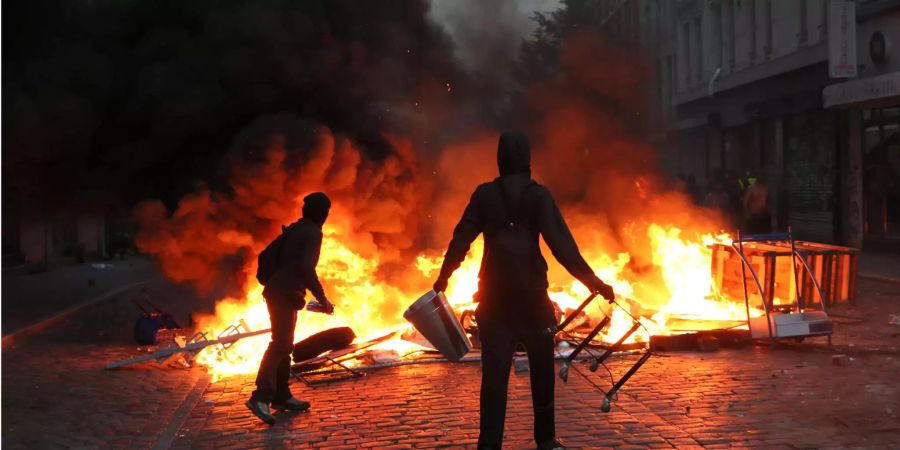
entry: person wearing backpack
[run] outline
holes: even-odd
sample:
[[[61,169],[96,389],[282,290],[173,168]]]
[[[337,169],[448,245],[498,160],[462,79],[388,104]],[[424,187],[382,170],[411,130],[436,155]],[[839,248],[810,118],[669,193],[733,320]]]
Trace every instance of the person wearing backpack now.
[[[480,424],[479,449],[501,448],[503,435],[510,367],[517,343],[525,346],[528,355],[534,415],[534,437],[539,449],[565,448],[555,435],[554,370],[554,337],[545,329],[557,325],[554,310],[548,296],[547,265],[539,248],[539,236],[543,237],[554,256],[568,271],[591,290],[611,301],[615,298],[613,289],[598,278],[581,255],[553,197],[548,189],[531,179],[529,141],[521,132],[505,132],[500,136],[497,157],[500,177],[477,187],[454,230],[438,277],[432,288],[438,293],[446,290],[450,276],[459,267],[475,238],[484,233],[484,250],[479,277],[476,315],[482,346],[482,381],[480,395]]]
[[[263,293],[271,321],[271,340],[261,362],[256,381],[256,389],[245,404],[254,415],[272,426],[276,420],[269,408],[270,403],[273,409],[303,411],[310,409],[309,402],[299,400],[292,395],[289,388],[290,365],[297,314],[306,305],[305,294],[308,289],[317,300],[309,303],[308,309],[331,314],[334,308],[326,297],[316,272],[322,241],[322,227],[328,216],[331,204],[330,199],[323,193],[318,192],[307,195],[303,200],[302,218],[287,227],[282,227],[282,232],[258,257],[257,279],[264,287]]]

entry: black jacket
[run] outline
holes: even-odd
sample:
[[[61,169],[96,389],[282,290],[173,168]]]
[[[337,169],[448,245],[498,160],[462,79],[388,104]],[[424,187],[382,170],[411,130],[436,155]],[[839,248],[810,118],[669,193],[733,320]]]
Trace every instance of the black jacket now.
[[[530,178],[530,147],[526,136],[516,132],[505,132],[500,137],[497,160],[500,176],[492,182],[480,185],[473,194],[455,230],[444,259],[438,281],[443,284],[459,266],[467,253],[472,242],[480,233],[484,233],[485,245],[479,277],[479,299],[493,304],[514,302],[506,306],[516,306],[516,297],[546,298],[547,281],[547,265],[540,251],[538,238],[542,236],[556,259],[574,276],[591,289],[604,285],[582,257],[553,197],[545,187]]]
[[[540,251],[538,237],[542,236],[556,259],[575,277],[587,286],[592,287],[601,283],[581,255],[553,197],[545,187],[533,181],[528,174],[503,175],[493,182],[482,184],[475,190],[455,230],[444,259],[439,278],[446,280],[458,268],[469,249],[471,242],[482,232],[485,236],[485,247],[480,271],[479,292],[483,298],[519,293],[525,291],[544,291],[548,288],[547,265]],[[510,215],[516,223],[514,227],[510,227]],[[506,202],[503,197],[502,189],[506,189]],[[505,203],[513,210],[506,212]]]
[[[292,224],[285,231],[285,240],[279,257],[280,268],[272,277],[266,285],[264,294],[268,293],[285,295],[299,292],[301,298],[305,297],[305,290],[309,290],[317,300],[325,300],[325,294],[317,276],[316,269],[319,258],[323,235],[320,224],[307,218],[303,218]]]

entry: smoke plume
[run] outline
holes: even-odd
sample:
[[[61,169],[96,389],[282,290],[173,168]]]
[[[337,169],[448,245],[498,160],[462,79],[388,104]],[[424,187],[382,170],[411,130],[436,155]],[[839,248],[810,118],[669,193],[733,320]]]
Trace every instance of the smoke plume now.
[[[4,190],[11,187],[32,200],[49,198],[62,205],[82,190],[116,192],[125,205],[144,200],[136,210],[139,248],[159,258],[166,276],[208,291],[224,277],[238,280],[238,295],[252,284],[256,256],[284,225],[297,219],[304,194],[323,190],[334,202],[326,233],[355,255],[378,263],[371,282],[388,294],[376,311],[393,322],[408,297],[431,281],[414,269],[417,255],[440,255],[469,196],[478,184],[496,176],[496,142],[501,129],[520,128],[532,138],[534,178],[551,188],[588,259],[614,258],[621,252],[630,254],[629,271],[650,278],[655,276],[646,233],[650,223],[678,224],[688,232],[713,229],[719,218],[692,206],[684,195],[671,192],[658,174],[656,151],[645,139],[647,68],[633,51],[598,33],[560,25],[553,40],[537,41],[549,31],[544,28],[518,53],[522,38],[531,32],[526,10],[549,2],[461,2],[416,0],[384,2],[274,0],[262,2],[180,0],[147,2],[27,2],[15,5],[23,47],[5,55],[4,107],[18,112],[4,116]],[[551,277],[559,283],[567,276],[555,265]],[[32,193],[34,179],[50,180]]]

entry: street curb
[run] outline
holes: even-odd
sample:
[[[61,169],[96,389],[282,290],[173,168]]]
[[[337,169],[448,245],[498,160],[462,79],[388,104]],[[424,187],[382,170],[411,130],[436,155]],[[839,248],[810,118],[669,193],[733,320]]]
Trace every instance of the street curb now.
[[[169,449],[186,421],[190,414],[199,402],[210,383],[209,377],[203,377],[197,381],[180,406],[173,414],[169,424],[153,446],[151,450],[162,450]]]
[[[18,343],[22,340],[41,332],[47,329],[51,326],[79,312],[108,300],[120,294],[159,279],[159,276],[149,279],[122,286],[94,297],[72,306],[52,316],[34,323],[26,326],[7,335],[2,337],[2,348],[5,349]]]
[[[870,280],[885,282],[889,283],[900,284],[900,279],[896,278],[877,275],[872,274],[858,273],[857,275],[858,277]]]

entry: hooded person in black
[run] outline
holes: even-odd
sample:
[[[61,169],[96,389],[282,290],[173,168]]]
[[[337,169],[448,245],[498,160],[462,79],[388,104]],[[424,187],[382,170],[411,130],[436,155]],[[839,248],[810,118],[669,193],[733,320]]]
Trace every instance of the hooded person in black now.
[[[543,331],[557,323],[548,295],[547,265],[540,251],[539,236],[543,237],[554,256],[569,272],[590,289],[611,301],[614,297],[613,289],[598,278],[581,255],[553,197],[548,189],[531,179],[530,162],[530,146],[526,136],[518,132],[505,132],[500,136],[497,159],[500,177],[477,187],[453,233],[434,291],[444,291],[453,272],[459,267],[475,238],[483,232],[485,244],[479,277],[476,317],[480,331],[483,370],[480,403],[481,422],[478,448],[501,448],[503,434],[509,373],[516,344],[525,345],[529,359],[534,415],[534,437],[540,449],[564,448],[555,437],[553,336]]]
[[[328,216],[331,204],[330,199],[323,193],[318,192],[305,196],[301,219],[285,228],[282,235],[283,241],[278,251],[278,269],[266,282],[263,292],[271,322],[271,340],[261,362],[256,381],[256,389],[246,403],[251,412],[266,423],[274,424],[275,420],[269,409],[269,403],[274,409],[291,410],[306,410],[311,406],[308,402],[296,399],[289,390],[290,361],[298,311],[306,305],[305,294],[308,289],[316,299],[318,310],[328,313],[333,312],[333,307],[326,297],[316,272],[323,237],[322,228]]]

